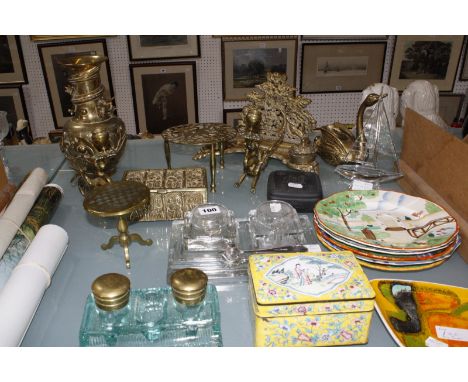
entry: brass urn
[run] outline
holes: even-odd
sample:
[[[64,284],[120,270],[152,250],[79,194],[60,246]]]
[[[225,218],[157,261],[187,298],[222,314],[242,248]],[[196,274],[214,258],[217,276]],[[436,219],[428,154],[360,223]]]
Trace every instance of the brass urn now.
[[[126,141],[126,130],[123,121],[116,116],[114,107],[111,100],[104,98],[104,88],[100,79],[100,67],[108,58],[104,56],[90,55],[86,56],[75,56],[64,59],[59,62],[67,71],[69,84],[64,91],[70,94],[74,109],[70,111],[72,118],[65,123],[60,148],[79,177],[79,186],[82,193],[87,189],[110,181],[110,177],[116,170],[117,164],[124,150]]]

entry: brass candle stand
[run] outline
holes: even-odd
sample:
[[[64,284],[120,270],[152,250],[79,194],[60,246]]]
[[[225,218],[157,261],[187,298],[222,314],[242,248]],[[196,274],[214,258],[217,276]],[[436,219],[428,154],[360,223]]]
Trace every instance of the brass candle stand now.
[[[126,267],[130,269],[129,246],[134,240],[140,244],[149,246],[153,243],[151,239],[145,240],[137,233],[129,234],[127,219],[134,214],[139,214],[147,208],[150,200],[150,192],[149,188],[140,183],[132,181],[121,181],[106,184],[102,186],[96,187],[86,193],[83,205],[86,211],[98,217],[118,217],[118,222],[117,227],[119,234],[111,237],[107,243],[101,245],[102,250],[106,250],[111,248],[118,242],[124,249]]]

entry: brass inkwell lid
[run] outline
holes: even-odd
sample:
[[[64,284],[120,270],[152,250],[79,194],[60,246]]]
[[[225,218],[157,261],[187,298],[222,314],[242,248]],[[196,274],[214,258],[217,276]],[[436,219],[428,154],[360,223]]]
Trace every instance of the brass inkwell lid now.
[[[91,288],[95,301],[96,306],[101,309],[107,311],[114,311],[122,308],[128,303],[130,294],[130,281],[126,276],[115,273],[109,273],[100,276],[94,280]]]
[[[170,280],[172,289],[173,296],[177,301],[186,305],[195,305],[201,302],[205,296],[208,278],[204,272],[195,268],[185,268],[175,271],[172,275]]]

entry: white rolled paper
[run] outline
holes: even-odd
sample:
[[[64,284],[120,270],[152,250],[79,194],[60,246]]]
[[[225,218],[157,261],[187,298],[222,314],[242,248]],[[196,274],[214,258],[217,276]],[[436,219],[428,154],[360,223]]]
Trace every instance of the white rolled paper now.
[[[19,346],[33,318],[45,291],[50,284],[51,279],[68,245],[68,236],[65,230],[58,226],[49,224],[44,226],[40,229],[23,257],[0,292],[0,346]]]
[[[17,192],[2,216],[0,218],[0,258],[2,257],[5,251],[29,212],[43,187],[47,181],[47,174],[45,170],[41,168],[35,168]]]

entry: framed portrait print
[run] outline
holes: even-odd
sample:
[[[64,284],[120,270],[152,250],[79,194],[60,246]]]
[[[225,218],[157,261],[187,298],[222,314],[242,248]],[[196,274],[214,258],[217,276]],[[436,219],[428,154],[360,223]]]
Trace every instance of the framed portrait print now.
[[[302,66],[300,86],[301,93],[354,92],[361,91],[371,84],[381,82],[382,78],[387,42],[350,43],[346,43],[329,43],[303,44],[302,49]]]
[[[227,124],[231,126],[236,129],[238,128],[238,124],[239,122],[242,118],[242,109],[224,109],[223,112],[223,123]]]
[[[415,80],[427,80],[436,85],[440,91],[452,91],[458,64],[463,41],[463,36],[441,36],[426,35],[422,36],[397,36],[395,46],[389,84],[401,91],[405,89],[407,85]]]
[[[24,96],[22,89],[19,85],[14,87],[0,87],[0,110],[7,112],[7,119],[10,124],[10,129],[14,131],[17,126],[17,121],[21,119],[29,120],[25,103]]]
[[[196,123],[198,118],[195,62],[173,62],[164,64],[136,64],[130,65],[135,116],[137,127],[137,132],[149,132],[153,134],[159,134],[166,129],[173,126],[189,123]]]
[[[449,127],[453,122],[457,122],[459,120],[462,107],[464,99],[464,94],[442,94],[442,92],[439,96],[439,114]]]
[[[224,100],[228,101],[233,100],[245,100],[248,93],[253,90],[255,86],[266,81],[266,74],[269,72],[275,72],[286,73],[288,85],[295,86],[296,56],[297,40],[268,40],[254,41],[247,40],[243,41],[222,41],[223,68],[223,82]]]
[[[107,56],[106,42],[103,38],[99,40],[71,42],[65,43],[42,44],[38,46],[45,81],[56,129],[61,129],[70,118],[70,111],[73,107],[71,100],[71,96],[64,91],[67,84],[67,72],[59,63],[60,60],[71,56],[94,55],[102,55]],[[101,65],[100,74],[101,82],[104,87],[104,96],[109,99],[113,97],[111,74],[108,60]]]
[[[177,58],[200,57],[200,49],[199,36],[193,35],[130,35],[128,38],[128,45],[130,57],[131,60],[163,59],[170,58]]]
[[[20,41],[18,36],[8,35],[0,35],[0,84],[22,84],[27,83],[27,77],[23,59]]]

